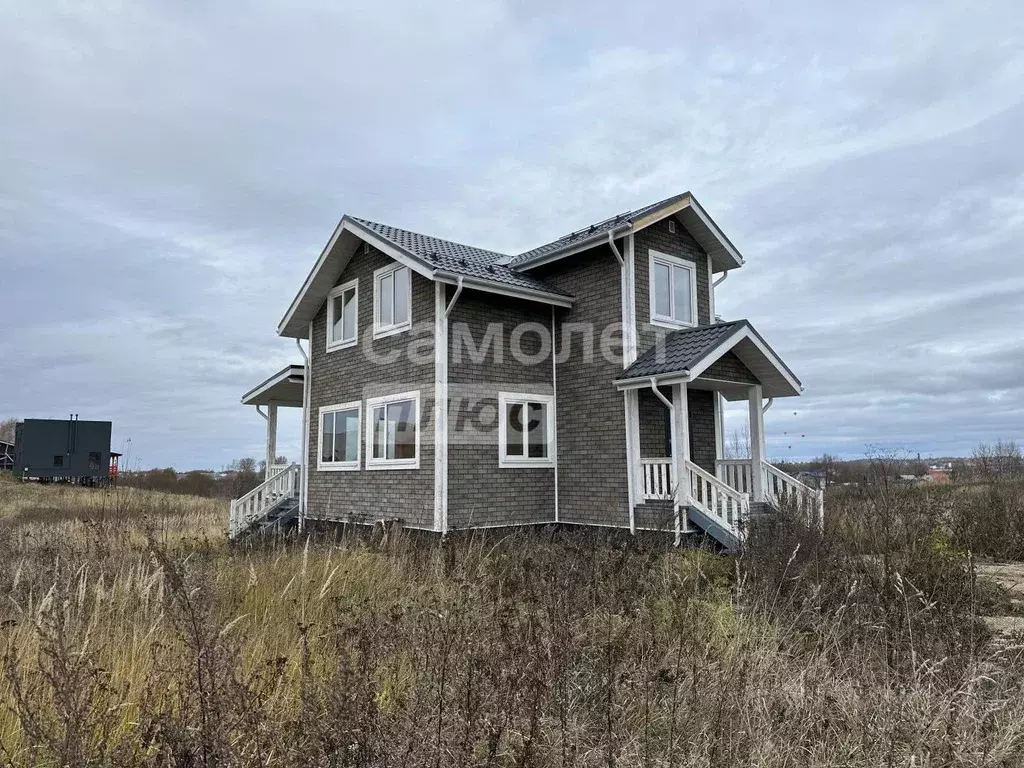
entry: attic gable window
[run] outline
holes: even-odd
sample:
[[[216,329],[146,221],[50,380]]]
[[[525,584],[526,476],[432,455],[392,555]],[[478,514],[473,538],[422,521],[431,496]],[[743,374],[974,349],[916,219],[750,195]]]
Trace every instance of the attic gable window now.
[[[358,280],[353,280],[337,287],[331,291],[328,297],[327,314],[327,350],[330,351],[356,345],[357,340],[358,294]]]
[[[411,328],[411,275],[408,267],[396,263],[374,271],[374,339],[403,332]]]
[[[650,294],[651,324],[672,327],[687,327],[697,325],[696,308],[697,303],[696,290],[696,265],[689,261],[651,250],[650,255]]]

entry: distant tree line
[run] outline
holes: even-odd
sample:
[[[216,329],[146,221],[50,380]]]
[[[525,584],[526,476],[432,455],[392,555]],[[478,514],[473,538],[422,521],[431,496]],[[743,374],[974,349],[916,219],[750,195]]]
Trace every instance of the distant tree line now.
[[[144,471],[122,472],[119,481],[119,485],[149,490],[207,497],[232,499],[241,497],[264,481],[266,462],[247,457],[233,461],[227,469],[218,473],[198,470],[181,473],[172,468],[156,468]],[[276,459],[275,464],[286,464],[288,460],[283,456]]]

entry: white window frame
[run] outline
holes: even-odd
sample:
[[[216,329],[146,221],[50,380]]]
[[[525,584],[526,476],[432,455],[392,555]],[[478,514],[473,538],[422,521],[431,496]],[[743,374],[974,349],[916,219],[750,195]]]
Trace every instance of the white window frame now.
[[[674,256],[649,249],[649,304],[650,324],[663,327],[672,328],[694,327],[698,325],[697,287],[697,268],[694,262]],[[676,267],[688,270],[690,277],[691,309],[691,317],[689,321],[662,316],[656,314],[655,300],[655,264],[659,262],[670,267]],[[670,302],[674,311],[675,297],[674,286],[670,286]]]
[[[555,398],[551,395],[509,392],[499,392],[498,449],[499,468],[551,468],[555,467],[556,446],[555,423]],[[528,430],[523,431],[524,451],[522,456],[507,455],[507,414],[508,406],[514,404],[525,405],[529,403],[539,403],[544,405],[546,418],[547,456],[542,458],[528,456]]]
[[[411,268],[403,264],[396,262],[374,271],[373,295],[374,301],[373,330],[373,338],[376,339],[401,333],[410,329],[412,324],[412,293],[413,272]],[[407,294],[406,298],[408,310],[408,317],[405,322],[398,324],[382,325],[380,320],[381,300],[381,283],[382,279],[399,271],[401,269],[406,269],[409,276],[407,283]]]
[[[344,283],[336,287],[328,294],[326,338],[326,350],[331,351],[355,346],[358,342],[358,327],[359,323],[358,308],[359,295],[358,288],[358,279]],[[335,323],[334,300],[350,290],[354,290],[355,320],[354,333],[352,339],[332,340],[332,334]]]
[[[320,407],[317,435],[317,471],[354,471],[359,470],[362,456],[362,401],[353,401],[345,403]],[[327,413],[335,413],[354,409],[357,413],[357,434],[359,438],[357,442],[357,455],[355,460],[339,462],[335,461],[327,462],[323,460],[323,416]]]
[[[365,435],[367,450],[365,466],[369,470],[412,469],[420,468],[421,446],[421,431],[420,390],[386,395],[367,399],[366,404]],[[388,459],[374,458],[373,451],[373,436],[374,413],[375,408],[402,401],[413,401],[413,422],[416,428],[415,435],[415,459]]]

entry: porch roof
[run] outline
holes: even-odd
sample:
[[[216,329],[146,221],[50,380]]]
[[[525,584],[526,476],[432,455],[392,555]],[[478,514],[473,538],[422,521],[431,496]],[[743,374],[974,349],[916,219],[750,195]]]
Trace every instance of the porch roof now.
[[[667,335],[663,346],[654,345],[636,360],[615,382],[620,389],[649,385],[650,379],[655,378],[661,383],[686,382],[696,381],[709,366],[731,350],[747,367],[761,383],[764,397],[798,396],[803,389],[800,381],[764,340],[748,320],[742,319],[725,323],[678,330]],[[723,387],[723,393],[730,399],[735,399],[730,394],[729,387]]]
[[[303,406],[304,382],[304,367],[300,365],[289,365],[249,391],[240,399],[243,405],[274,405],[290,407],[299,407]]]

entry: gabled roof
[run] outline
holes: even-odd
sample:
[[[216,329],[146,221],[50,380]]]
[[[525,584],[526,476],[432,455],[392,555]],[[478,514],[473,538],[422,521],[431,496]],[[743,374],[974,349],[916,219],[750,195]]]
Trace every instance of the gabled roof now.
[[[341,220],[278,327],[278,334],[300,339],[306,336],[308,324],[319,309],[359,246],[365,242],[430,280],[454,284],[461,280],[467,288],[508,295],[565,307],[573,305],[572,296],[530,275],[520,273],[499,262],[502,258],[501,254],[346,215]]]
[[[715,272],[741,267],[744,259],[689,191],[637,209],[625,212],[575,231],[554,241],[509,258],[508,264],[519,271],[549,263],[595,246],[607,240],[610,233],[615,237],[640,230],[667,217],[675,215],[712,258]]]
[[[747,319],[712,325],[682,329],[668,333],[662,345],[655,344],[626,369],[615,383],[621,388],[648,384],[653,377],[666,384],[672,381],[694,381],[713,363],[729,351],[733,352],[761,382],[765,397],[782,397],[799,395],[802,389],[800,381],[764,340]]]

